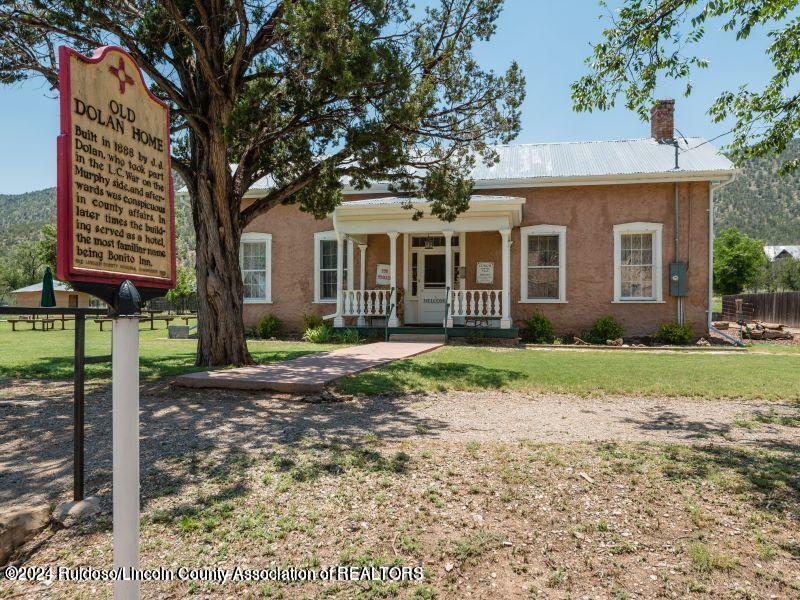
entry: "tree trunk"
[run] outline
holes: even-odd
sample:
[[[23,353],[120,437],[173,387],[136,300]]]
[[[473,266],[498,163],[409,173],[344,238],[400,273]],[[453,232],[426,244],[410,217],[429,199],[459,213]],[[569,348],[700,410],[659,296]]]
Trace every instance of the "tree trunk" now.
[[[243,290],[239,260],[240,227],[238,217],[241,201],[234,192],[233,182],[227,159],[228,148],[222,136],[213,132],[206,139],[194,141],[193,156],[196,178],[189,186],[192,196],[193,215],[196,234],[196,262],[199,335],[196,364],[202,366],[241,365],[254,363],[247,348],[243,318]]]

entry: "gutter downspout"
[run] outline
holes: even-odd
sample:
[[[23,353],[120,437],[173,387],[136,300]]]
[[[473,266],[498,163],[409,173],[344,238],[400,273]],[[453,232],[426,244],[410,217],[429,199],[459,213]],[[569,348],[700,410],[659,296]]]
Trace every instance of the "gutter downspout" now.
[[[674,262],[680,262],[679,239],[679,185],[677,181],[674,184]],[[680,325],[684,323],[684,298],[680,296],[677,299],[677,321]],[[677,162],[677,144],[676,146],[676,164]]]
[[[735,171],[728,180],[722,181],[711,181],[709,187],[709,204],[708,213],[709,217],[708,226],[708,237],[709,241],[708,252],[708,297],[707,320],[707,328],[709,332],[714,331],[721,334],[725,337],[735,341],[725,334],[714,328],[712,324],[713,306],[713,279],[714,257],[713,253],[715,233],[714,230],[714,192],[731,183],[736,179],[736,175]]]

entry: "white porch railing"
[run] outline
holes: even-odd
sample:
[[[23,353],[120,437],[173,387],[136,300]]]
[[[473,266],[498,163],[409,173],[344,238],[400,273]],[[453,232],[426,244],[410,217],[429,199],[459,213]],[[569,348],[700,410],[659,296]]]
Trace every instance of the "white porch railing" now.
[[[452,290],[450,300],[450,316],[453,318],[502,318],[502,295],[501,290],[494,290]]]
[[[345,317],[360,317],[387,316],[391,302],[391,291],[387,289],[379,289],[375,290],[344,290],[342,293],[342,315]]]

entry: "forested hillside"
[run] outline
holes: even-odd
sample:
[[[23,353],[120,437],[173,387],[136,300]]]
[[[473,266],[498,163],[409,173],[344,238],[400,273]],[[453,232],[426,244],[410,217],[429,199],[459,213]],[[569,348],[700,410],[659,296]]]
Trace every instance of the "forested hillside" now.
[[[13,245],[22,240],[37,241],[39,237],[39,233],[43,225],[49,223],[55,223],[56,206],[55,187],[17,195],[0,195],[0,257],[4,256]]]
[[[15,195],[0,195],[0,260],[7,256],[11,248],[21,242],[35,242],[40,239],[42,226],[49,223],[56,224],[56,188],[48,188],[41,190]],[[194,234],[190,206],[187,200],[181,200],[176,197],[176,224],[177,246],[180,260],[189,267],[194,264]],[[184,184],[176,177],[175,188],[179,189]]]
[[[800,170],[788,175],[780,176],[776,173],[780,164],[790,157],[796,157],[800,152],[800,140],[795,140],[783,156],[778,157],[755,159],[743,165],[742,171],[736,180],[719,191],[716,196],[716,229],[720,230],[730,227],[736,227],[748,235],[762,240],[768,245],[793,245],[800,244]]]

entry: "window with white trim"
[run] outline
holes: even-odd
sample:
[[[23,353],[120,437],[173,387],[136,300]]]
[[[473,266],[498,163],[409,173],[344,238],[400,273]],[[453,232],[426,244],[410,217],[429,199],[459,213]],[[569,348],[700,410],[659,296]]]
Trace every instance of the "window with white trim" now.
[[[271,303],[271,244],[272,238],[271,234],[248,232],[242,235],[240,243],[240,266],[243,285],[243,299],[245,303]]]
[[[551,303],[566,302],[566,226],[552,225],[536,225],[521,228],[521,276],[520,280],[521,302],[534,303]]]
[[[337,243],[336,236],[334,231],[315,233],[314,239],[315,247],[315,279],[314,283],[315,291],[315,303],[335,303],[337,294]],[[346,240],[343,246],[343,288],[351,289],[350,281],[353,265],[352,241]]]
[[[662,298],[661,271],[662,223],[643,223],[639,222],[614,225],[614,300],[618,302],[660,302]]]

